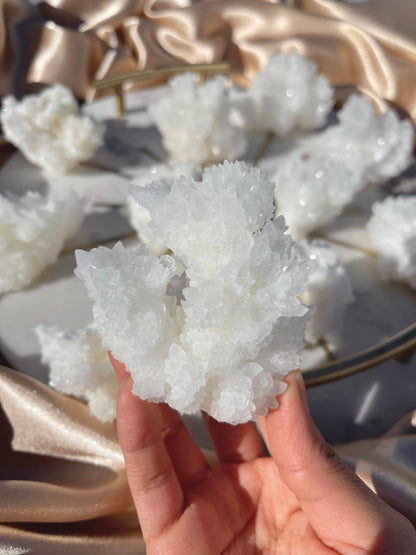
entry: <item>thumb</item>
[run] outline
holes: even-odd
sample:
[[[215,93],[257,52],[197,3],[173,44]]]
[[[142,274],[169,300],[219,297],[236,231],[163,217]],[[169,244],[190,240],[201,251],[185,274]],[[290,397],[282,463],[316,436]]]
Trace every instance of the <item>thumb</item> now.
[[[266,433],[270,451],[278,469],[281,479],[297,498],[300,505],[318,536],[329,546],[334,548],[354,545],[370,552],[374,548],[375,542],[388,540],[387,522],[391,526],[395,537],[401,531],[406,535],[409,523],[404,517],[382,502],[336,455],[332,448],[326,443],[314,424],[309,413],[305,389],[301,373],[297,371],[290,374],[287,379],[288,388],[280,398],[280,405],[278,409],[270,412],[261,424]]]

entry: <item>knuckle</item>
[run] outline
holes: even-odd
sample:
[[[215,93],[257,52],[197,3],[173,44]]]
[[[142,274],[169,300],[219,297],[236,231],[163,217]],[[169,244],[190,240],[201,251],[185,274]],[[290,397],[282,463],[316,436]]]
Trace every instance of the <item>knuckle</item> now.
[[[149,475],[148,473],[145,477],[141,476],[139,480],[133,480],[133,483],[139,483],[142,485],[140,487],[136,486],[135,494],[140,496],[144,496],[158,489],[162,488],[167,484],[168,484],[171,478],[171,471],[169,466],[165,466],[161,468],[153,471]]]

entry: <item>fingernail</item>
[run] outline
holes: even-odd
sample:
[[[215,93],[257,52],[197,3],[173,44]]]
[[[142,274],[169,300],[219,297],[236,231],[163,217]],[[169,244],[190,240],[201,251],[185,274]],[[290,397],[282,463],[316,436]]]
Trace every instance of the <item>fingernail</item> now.
[[[300,370],[296,370],[296,380],[302,404],[306,412],[309,414],[309,409],[307,397],[306,390],[302,374]]]

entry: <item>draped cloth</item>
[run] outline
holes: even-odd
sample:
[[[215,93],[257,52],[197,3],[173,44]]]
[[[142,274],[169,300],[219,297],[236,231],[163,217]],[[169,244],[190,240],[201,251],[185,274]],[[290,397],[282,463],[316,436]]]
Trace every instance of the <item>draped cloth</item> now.
[[[0,0],[0,97],[11,92],[18,96],[35,91],[44,84],[65,83],[81,99],[94,97],[93,81],[108,75],[187,62],[195,63],[228,60],[236,82],[247,83],[272,53],[296,51],[315,61],[334,86],[354,86],[378,100],[386,99],[416,119],[416,4],[411,0],[383,0],[374,0],[354,5],[328,0],[294,0],[283,5],[276,1],[258,0],[50,0],[34,6],[24,0]],[[20,373],[0,367],[0,553],[82,554],[139,554],[145,551],[128,489],[123,462],[114,426],[101,424],[91,416],[85,406]],[[405,417],[385,436],[336,447],[338,451],[364,481],[382,497],[416,523],[416,412]]]
[[[416,118],[416,30],[414,23],[416,16],[416,4],[411,0],[395,0],[393,8],[391,0],[370,0],[363,4],[346,4],[330,0],[292,0],[293,8],[272,0],[90,0],[51,0],[32,6],[26,0],[0,0],[0,95],[11,92],[18,96],[37,89],[40,85],[61,82],[69,86],[79,98],[92,97],[94,92],[91,86],[93,80],[112,74],[139,69],[147,69],[184,62],[199,63],[229,60],[234,78],[246,83],[271,55],[280,51],[291,52],[296,51],[316,61],[322,73],[326,74],[333,85],[354,85],[376,97],[388,99]]]
[[[91,415],[86,406],[19,372],[0,366],[0,443],[1,447],[0,470],[0,554],[26,553],[70,555],[87,552],[91,554],[135,554],[146,553],[128,487],[122,454],[118,444],[115,426],[101,423]]]

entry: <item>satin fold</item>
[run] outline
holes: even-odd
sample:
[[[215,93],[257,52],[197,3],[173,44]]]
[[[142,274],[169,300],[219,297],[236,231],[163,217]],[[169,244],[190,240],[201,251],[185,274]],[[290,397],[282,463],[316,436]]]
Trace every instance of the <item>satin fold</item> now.
[[[4,545],[22,549],[27,545],[37,553],[78,553],[76,545],[90,546],[93,553],[110,553],[110,549],[125,544],[127,549],[123,553],[144,553],[144,545],[128,487],[122,454],[118,443],[115,425],[99,423],[82,403],[54,391],[45,385],[27,376],[4,367],[0,367],[0,444],[1,453],[0,468],[0,553]]]
[[[32,8],[26,0],[0,0],[0,29],[5,29],[6,40],[0,38],[0,61],[1,67],[0,96],[12,90],[18,97],[41,86],[59,81],[69,86],[79,98],[92,98],[95,93],[92,83],[95,79],[136,69],[147,69],[184,62],[199,63],[227,60],[231,63],[231,75],[240,83],[247,83],[272,54],[282,51],[290,53],[296,51],[316,61],[324,74],[337,86],[354,85],[376,99],[385,99],[400,107],[416,121],[416,34],[413,24],[416,16],[416,4],[411,0],[397,0],[392,10],[390,0],[372,0],[363,4],[347,4],[330,0],[296,0],[295,9],[278,3],[259,0],[205,0],[192,2],[188,0],[50,0]],[[16,63],[19,67],[19,79],[16,79]]]
[[[127,510],[132,504],[124,468],[123,456],[118,444],[115,426],[101,423],[91,416],[86,406],[79,402],[52,390],[47,386],[20,373],[1,366],[0,379],[0,402],[5,414],[1,421],[1,436],[4,443],[11,442],[2,446],[0,493],[0,522],[67,522],[95,518]]]

